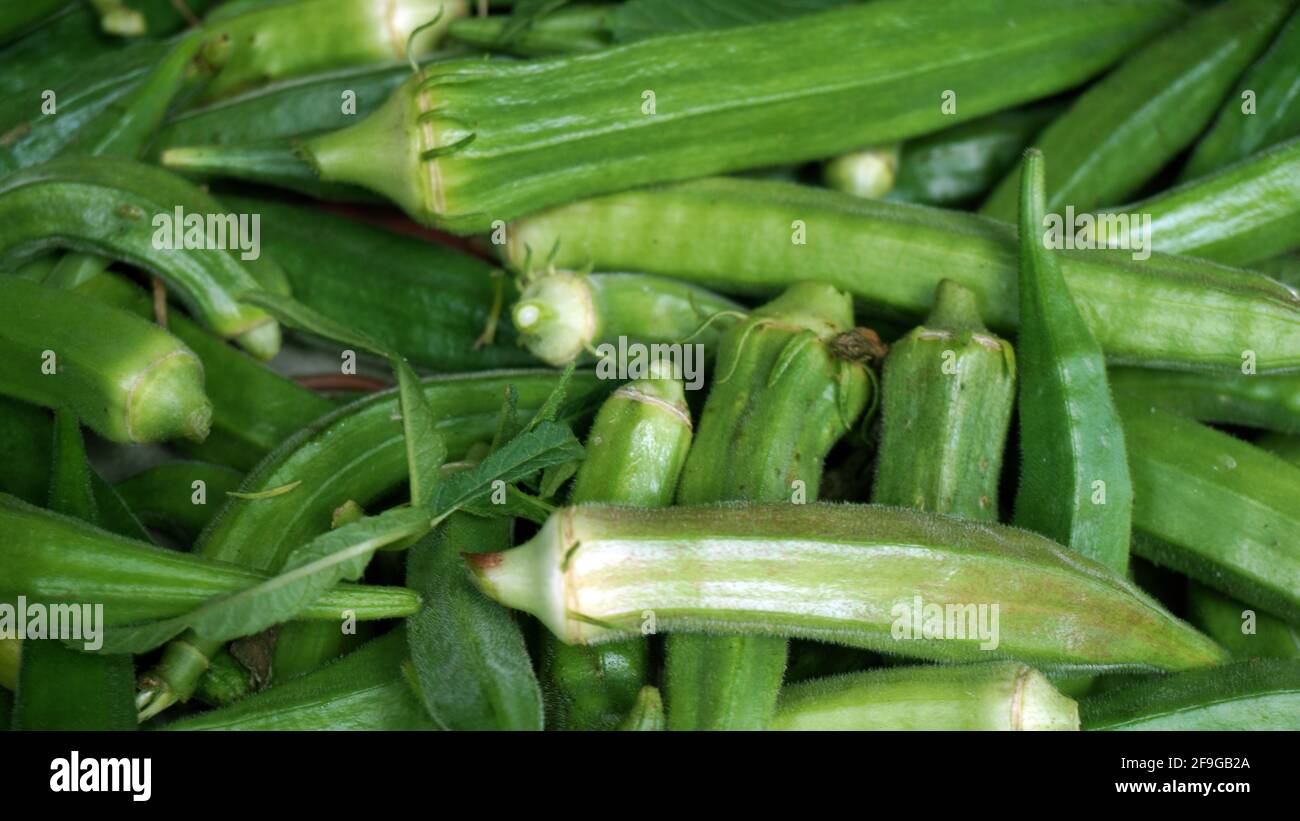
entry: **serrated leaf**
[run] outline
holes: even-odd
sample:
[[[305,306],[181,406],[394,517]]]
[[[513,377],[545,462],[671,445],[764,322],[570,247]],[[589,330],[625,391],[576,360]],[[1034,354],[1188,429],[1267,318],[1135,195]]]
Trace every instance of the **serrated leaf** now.
[[[611,13],[608,25],[615,42],[628,42],[656,36],[735,27],[786,19],[858,2],[860,0],[628,0]]]
[[[570,362],[566,367],[557,383],[539,410],[530,420],[524,431],[526,432],[534,429],[541,424],[554,421],[563,405],[567,392],[567,387],[575,372],[576,362]]]
[[[502,504],[494,504],[490,500],[481,498],[463,505],[460,510],[472,515],[484,518],[522,518],[538,524],[544,523],[557,508],[550,504],[511,485],[506,488],[506,501]]]
[[[499,416],[497,428],[491,446],[491,450],[495,450],[518,434],[520,427],[518,421],[518,389],[513,385],[507,385],[505,396]]]

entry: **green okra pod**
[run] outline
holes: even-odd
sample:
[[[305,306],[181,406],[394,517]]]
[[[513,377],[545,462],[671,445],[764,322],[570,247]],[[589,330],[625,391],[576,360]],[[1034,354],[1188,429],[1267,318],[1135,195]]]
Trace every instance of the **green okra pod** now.
[[[494,222],[586,196],[659,182],[818,159],[860,147],[904,139],[1075,86],[1182,13],[1182,5],[1164,0],[1110,0],[1104,13],[1068,0],[995,0],[979,4],[944,0],[919,5],[897,0],[880,0],[765,24],[648,39],[592,53],[527,62],[464,60],[431,65],[399,89],[380,110],[356,126],[305,141],[304,149],[325,181],[361,184],[393,200],[418,222],[466,234],[493,229]],[[1017,47],[1008,50],[1000,36],[1011,25],[1018,31]],[[959,106],[943,106],[944,95],[961,97]],[[1012,69],[1021,82],[1005,82]]]
[[[1049,679],[1030,667],[1013,662],[992,662],[953,666],[895,667],[804,682],[783,689],[771,729],[780,730],[1075,730],[1079,728],[1078,704],[1055,689]]]
[[[106,438],[120,442],[153,442],[183,436],[202,441],[209,431],[212,407],[204,392],[204,373],[200,361],[188,348],[156,326],[87,298],[9,276],[0,276],[0,392],[47,407],[66,407],[74,410],[84,423]]]
[[[691,442],[692,427],[682,382],[668,376],[628,382],[613,393],[602,406],[588,434],[585,457],[576,474],[570,498],[572,504],[605,503],[657,508],[671,505]],[[578,730],[613,729],[635,710],[648,676],[648,643],[643,637],[592,647],[567,645],[548,635],[543,640],[541,671],[547,700],[548,727]]]
[[[1300,163],[1300,138],[1296,138],[1142,201],[1108,210],[1128,216],[1127,226],[1102,212],[1092,224],[1092,235],[1101,246],[1140,247],[1134,242],[1139,231],[1148,234],[1148,247],[1168,253],[1185,254],[1231,265],[1249,266],[1300,247]]]
[[[1133,526],[1136,534],[1133,552],[1290,621],[1300,621],[1300,519],[1294,499],[1300,498],[1300,469],[1265,451],[1232,436],[1159,408],[1138,398],[1119,395],[1117,401],[1123,423],[1134,490]]]
[[[597,51],[609,47],[613,41],[607,25],[612,9],[609,5],[591,4],[574,4],[567,7],[558,9],[532,21],[520,31],[510,32],[511,18],[505,15],[471,16],[453,20],[448,29],[448,36],[463,43],[486,50],[497,51],[524,57],[536,57]]]
[[[1200,139],[1182,170],[1180,180],[1186,180],[1206,175],[1277,143],[1300,135],[1300,9],[1296,9],[1277,33],[1269,47],[1239,80],[1236,92],[1227,97],[1215,122]]]
[[[1171,412],[1203,422],[1238,425],[1291,434],[1300,434],[1300,375],[1290,374],[1263,375],[1238,372],[1210,373],[1185,372],[1130,368],[1111,368],[1108,373],[1108,381],[1115,393],[1134,397]]]
[[[1020,425],[1021,472],[1014,513],[1015,524],[1042,534],[1124,575],[1127,571],[1134,490],[1126,458],[1124,432],[1108,387],[1103,352],[1088,328],[1061,273],[1056,255],[1047,245],[1043,154],[1030,148],[1022,164],[1019,234],[1021,249],[1019,288],[1021,322],[1017,340],[1020,368],[1018,405]]]
[[[255,8],[243,8],[211,15],[205,25],[210,52],[229,51],[229,59],[205,91],[208,98],[224,96],[270,81],[281,80],[335,68],[400,61],[425,55],[438,43],[451,21],[468,13],[467,0],[389,0],[379,3],[368,0],[292,0]]]
[[[850,297],[823,283],[807,282],[794,285],[775,300],[759,308],[724,334],[712,384],[678,488],[678,503],[695,504],[732,500],[777,501],[798,504],[817,499],[825,458],[831,447],[853,428],[874,394],[874,379],[868,363],[882,351],[874,332],[854,328]],[[673,729],[762,729],[770,719],[786,663],[787,651],[785,639],[739,634],[733,637],[672,636],[665,645],[669,722]]]
[[[891,346],[882,370],[882,431],[871,498],[876,503],[954,515],[979,521],[998,521],[998,484],[1015,395],[1016,365],[1012,346],[983,328],[973,292],[947,279],[939,284],[934,308],[925,323]]]
[[[722,330],[709,322],[719,315],[734,315],[744,312],[738,304],[701,288],[666,278],[632,274],[587,274],[551,271],[529,281],[512,310],[513,323],[530,352],[546,363],[559,367],[604,347],[618,352],[631,344],[675,343],[689,339],[703,345],[707,355],[714,352]]]
[[[1244,662],[1214,669],[1190,671],[1129,686],[1085,699],[1080,704],[1082,727],[1086,730],[1300,730],[1300,659]]]
[[[1300,467],[1300,436],[1293,435],[1267,434],[1255,440],[1255,445],[1278,456],[1290,464]]]
[[[0,185],[0,254],[22,257],[54,246],[93,252],[145,268],[163,279],[197,318],[223,338],[233,338],[249,352],[266,360],[279,351],[280,327],[265,312],[241,303],[237,297],[244,291],[282,290],[283,273],[273,274],[269,259],[255,265],[257,238],[251,234],[241,238],[218,203],[178,177],[154,167],[118,158],[65,158],[6,177]],[[246,243],[250,249],[228,251]],[[198,230],[189,223],[199,220]]]
[[[1183,669],[1223,663],[1227,656],[1217,645],[1174,617],[1125,578],[1038,535],[1009,527],[875,505],[731,503],[644,511],[635,508],[582,506],[557,511],[533,540],[508,552],[465,557],[484,591],[502,603],[532,613],[566,643],[596,643],[638,632],[646,610],[654,613],[659,631],[722,632],[806,637],[919,658],[954,661],[1014,658],[1042,669]],[[984,603],[984,628],[957,631],[958,619],[973,621]],[[992,647],[992,608],[998,606],[997,645]]]
[[[21,657],[22,645],[22,640],[17,638],[0,638],[0,688],[11,691],[16,689]],[[7,726],[6,722],[0,726]]]
[[[1018,255],[1014,228],[969,214],[872,200],[787,183],[719,178],[618,194],[574,203],[511,223],[504,252],[511,268],[522,271],[529,256],[554,248],[551,261],[556,267],[645,272],[687,280],[727,294],[771,294],[802,277],[824,281],[852,294],[862,307],[919,317],[930,309],[938,281],[951,278],[977,293],[982,317],[995,330],[1015,328],[1018,318]],[[1111,363],[1202,370],[1239,370],[1248,351],[1260,372],[1300,368],[1300,293],[1267,277],[1198,260],[1155,253],[1141,261],[1124,252],[1092,250],[1059,253],[1061,270],[1080,310]]]
[[[1127,199],[1184,148],[1191,144],[1212,119],[1240,73],[1266,48],[1275,31],[1295,5],[1294,0],[1228,0],[1192,14],[1182,25],[1167,32],[1133,53],[1104,78],[1081,94],[1064,114],[1047,127],[1034,143],[1050,160],[1045,211],[1060,214],[1068,205],[1081,212]],[[1016,217],[1020,175],[1013,172],[1003,179],[981,208],[982,214],[1009,222]]]
[[[275,686],[222,708],[205,712],[164,725],[165,730],[426,730],[435,728],[401,670],[406,657],[405,632],[399,628],[314,672]]]
[[[187,545],[192,543],[225,500],[227,491],[235,490],[242,479],[242,472],[227,467],[199,462],[172,462],[146,469],[116,483],[114,487],[130,509],[145,525],[180,539]]]
[[[0,598],[13,604],[21,595],[29,601],[53,604],[91,602],[104,604],[103,623],[108,626],[176,616],[188,612],[214,596],[244,589],[267,579],[266,574],[187,553],[168,550],[113,534],[82,522],[32,506],[6,495],[0,497]],[[302,618],[338,620],[341,612],[351,609],[358,620],[405,617],[416,610],[419,600],[415,593],[404,588],[341,584],[318,598],[304,613]]]
[[[1242,661],[1255,658],[1300,658],[1300,633],[1294,625],[1268,613],[1260,611],[1195,581],[1189,581],[1187,593],[1188,620]]]
[[[55,15],[66,4],[66,0],[34,0],[18,5],[7,5],[0,15],[0,44],[21,35],[28,29]]]

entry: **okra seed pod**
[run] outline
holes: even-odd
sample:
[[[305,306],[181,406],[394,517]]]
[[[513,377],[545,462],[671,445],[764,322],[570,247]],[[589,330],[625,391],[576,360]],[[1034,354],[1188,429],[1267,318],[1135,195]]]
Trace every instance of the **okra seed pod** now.
[[[1225,662],[1224,650],[1171,615],[1124,578],[1035,534],[1007,527],[873,505],[785,504],[674,507],[663,510],[586,506],[566,508],[552,515],[541,531],[524,545],[502,553],[465,556],[483,591],[504,604],[534,614],[565,643],[593,643],[638,633],[646,610],[655,614],[657,630],[804,637],[921,658],[961,662],[1013,657],[1042,669],[1185,669]],[[983,605],[985,628],[957,632],[932,621],[956,618],[956,612],[978,613]]]
[[[1082,724],[1085,730],[1300,730],[1300,660],[1261,660],[1202,670],[1190,671],[1133,685],[1085,699],[1080,703]]]

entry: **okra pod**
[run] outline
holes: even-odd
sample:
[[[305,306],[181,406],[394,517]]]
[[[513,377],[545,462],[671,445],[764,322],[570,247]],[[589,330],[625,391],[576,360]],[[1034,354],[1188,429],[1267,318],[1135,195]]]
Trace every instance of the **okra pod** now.
[[[181,436],[202,440],[208,433],[213,408],[204,393],[202,364],[190,350],[156,326],[86,298],[17,278],[0,275],[0,392],[47,407],[66,407],[75,411],[83,422],[102,435],[116,442],[153,442]]]
[[[645,685],[638,692],[635,703],[617,729],[627,731],[661,731],[666,729],[666,721],[663,702],[659,691],[655,686]]]
[[[576,474],[570,500],[572,504],[605,503],[657,508],[671,505],[691,441],[692,427],[681,381],[669,377],[638,380],[622,386],[604,402],[587,437],[586,456]],[[636,706],[648,673],[648,643],[643,637],[594,647],[565,645],[549,635],[543,638],[542,676],[547,700],[548,727],[578,730],[612,729],[620,724]]]
[[[1206,670],[1190,671],[1126,687],[1083,700],[1079,706],[1084,730],[1300,730],[1300,660],[1259,660]]]
[[[1181,173],[1181,180],[1187,180],[1206,175],[1277,143],[1300,135],[1300,9],[1297,9],[1279,30],[1269,47],[1239,81],[1236,93],[1228,95],[1213,125],[1199,140]]]
[[[0,184],[0,254],[23,255],[56,246],[94,252],[147,269],[171,285],[181,302],[201,321],[220,336],[234,339],[253,355],[268,359],[279,350],[279,326],[268,315],[237,300],[241,291],[282,290],[269,281],[270,273],[259,271],[245,258],[252,250],[223,250],[244,240],[256,243],[256,237],[240,237],[216,201],[168,172],[129,160],[100,157],[61,159],[11,175]],[[219,221],[219,231],[200,229],[197,237],[192,220],[204,225]],[[208,249],[208,242],[218,242],[216,249]]]
[[[1139,536],[1133,543],[1133,552],[1290,621],[1300,621],[1300,519],[1294,499],[1300,498],[1300,469],[1244,441],[1159,408],[1135,397],[1116,396],[1123,422],[1134,489],[1133,526]]]
[[[1021,323],[1017,339],[1020,368],[1018,405],[1020,425],[1021,475],[1015,503],[1014,523],[1053,539],[1123,575],[1127,573],[1134,492],[1126,459],[1123,429],[1108,387],[1103,353],[1084,320],[1065,281],[1055,254],[1046,244],[1044,157],[1036,148],[1028,150],[1022,164],[1019,234],[1021,253],[1019,286]]]
[[[719,315],[743,313],[743,309],[734,302],[698,287],[666,278],[633,274],[588,274],[552,271],[529,281],[512,310],[513,322],[529,352],[546,363],[560,367],[604,346],[622,351],[629,344],[676,343],[691,338],[713,353],[722,329],[712,327],[710,321]]]
[[[32,0],[19,5],[7,5],[0,13],[0,43],[16,38],[30,28],[55,15],[66,4],[66,0]]]
[[[203,366],[205,391],[212,403],[211,432],[202,443],[186,443],[182,446],[201,460],[216,462],[244,471],[252,468],[262,457],[299,430],[335,408],[334,403],[300,386],[226,344],[176,311],[168,316],[168,331],[197,355]],[[145,319],[153,319],[153,305],[147,294],[124,279],[110,273],[98,276],[78,286],[77,292]]]
[[[206,23],[210,50],[230,50],[229,60],[205,91],[208,98],[222,97],[260,84],[337,68],[391,62],[426,55],[438,43],[451,21],[467,13],[467,0],[389,0],[380,4],[371,0],[297,0],[225,14],[212,14]]]
[[[805,682],[783,689],[771,730],[1075,730],[1079,728],[1078,704],[1055,689],[1046,676],[1027,666],[1010,661],[952,666],[896,667]]]
[[[1108,381],[1115,393],[1135,397],[1161,408],[1202,422],[1239,425],[1292,434],[1300,434],[1300,376],[1292,374],[1264,375],[1236,372],[1214,373],[1179,372],[1133,368],[1112,368],[1108,374]]]
[[[1011,345],[984,329],[971,291],[947,279],[940,283],[934,308],[925,323],[891,346],[884,361],[881,392],[883,399],[882,428],[872,502],[948,514],[978,521],[998,521],[998,484],[1015,395],[1016,363]]]
[[[1189,581],[1187,593],[1188,620],[1230,652],[1239,660],[1258,658],[1300,658],[1300,634],[1295,626],[1271,614],[1258,610],[1197,582]]]
[[[962,661],[1014,658],[1047,670],[1084,667],[1093,672],[1131,668],[1178,670],[1225,662],[1225,651],[1170,614],[1123,577],[1040,536],[1008,527],[874,505],[733,503],[652,510],[590,506],[566,508],[553,515],[534,539],[511,551],[465,557],[484,591],[504,604],[533,614],[566,643],[596,643],[638,632],[646,611],[654,614],[659,631],[721,632],[805,637],[919,658]],[[982,602],[986,613],[984,628],[958,629],[958,622],[975,621]],[[997,647],[992,646],[992,604],[998,605]]]
[[[1045,211],[1061,214],[1068,205],[1081,212],[1127,199],[1183,149],[1191,144],[1215,115],[1220,104],[1242,72],[1266,48],[1277,28],[1295,6],[1294,0],[1228,0],[1190,15],[1186,22],[1133,53],[1103,79],[1088,89],[1033,142],[1051,160]],[[1020,176],[1013,172],[1003,179],[981,208],[981,214],[1008,221],[1015,219]]]
[[[133,513],[148,527],[165,532],[187,544],[192,544],[214,513],[225,501],[227,491],[236,490],[243,474],[231,468],[199,462],[173,462],[149,468],[113,485]]]
[[[531,254],[555,248],[551,263],[564,269],[590,265],[599,270],[637,271],[688,280],[727,294],[772,294],[800,277],[818,278],[852,294],[863,306],[919,317],[930,308],[939,279],[952,279],[976,292],[984,320],[995,330],[1014,328],[1018,318],[1016,288],[1018,261],[1014,228],[972,215],[905,204],[875,201],[784,183],[736,179],[712,179],[603,197],[556,208],[511,224],[504,253],[512,269],[522,270]],[[1087,323],[1111,362],[1183,369],[1239,370],[1248,352],[1260,372],[1300,367],[1300,293],[1265,277],[1203,261],[1160,254],[1139,262],[1118,251],[1061,252],[1061,270]]]
[[[170,617],[188,612],[215,596],[247,588],[267,579],[266,574],[191,554],[168,550],[113,534],[82,522],[35,507],[7,495],[0,495],[0,568],[0,600],[12,603],[21,595],[29,601],[56,604],[72,604],[87,601],[104,604],[103,624],[109,626]],[[302,618],[337,621],[344,610],[353,610],[358,621],[403,617],[417,610],[419,599],[408,589],[349,584],[341,584],[321,596],[304,611]]]
[[[31,504],[43,504],[48,492],[52,459],[53,425],[49,411],[31,404],[0,395],[0,464],[5,464],[5,470],[0,471],[0,493],[10,494]]]
[[[17,638],[0,638],[0,688],[11,691],[16,688],[22,648],[22,640]]]
[[[495,222],[582,197],[654,183],[823,158],[866,145],[894,142],[1072,87],[1106,67],[1134,45],[1181,14],[1181,5],[1163,0],[1110,0],[1104,14],[1087,5],[1059,0],[995,0],[975,5],[957,0],[938,0],[920,6],[900,0],[880,0],[766,24],[653,38],[591,53],[526,62],[451,61],[431,66],[401,87],[379,111],[353,127],[305,141],[304,149],[325,181],[360,184],[388,197],[419,222],[466,234],[490,230]],[[1017,47],[1008,50],[1000,35],[1011,25],[1018,31]],[[960,94],[960,106],[941,106],[945,93]],[[1004,82],[1010,70],[1021,82]]]
[[[868,362],[881,351],[873,332],[853,328],[850,297],[823,283],[805,282],[794,285],[775,300],[759,308],[723,336],[714,378],[680,482],[678,503],[693,504],[735,500],[803,502],[817,499],[825,456],[836,442],[851,430],[873,396],[874,380]],[[666,667],[669,719],[672,729],[762,729],[770,719],[786,663],[786,642],[781,638],[740,635],[733,637],[672,636],[667,643]]]
[[[1292,465],[1300,467],[1300,436],[1292,435],[1267,434],[1255,440],[1254,444],[1259,447],[1278,456]]]
[[[448,36],[463,43],[483,49],[502,52],[523,57],[535,57],[598,51],[611,45],[612,39],[606,24],[612,9],[606,5],[574,4],[533,20],[521,31],[510,33],[511,19],[505,15],[487,16],[471,16],[453,20],[448,29]]]
[[[266,571],[277,570],[291,550],[328,529],[335,509],[349,500],[363,506],[377,500],[407,480],[408,470],[402,426],[394,418],[398,408],[397,388],[362,399],[329,414],[287,440],[246,476],[239,490],[249,493],[271,490],[302,480],[290,497],[271,500],[228,499],[193,548],[199,556]],[[560,375],[552,372],[500,371],[425,380],[425,394],[451,460],[459,459],[472,444],[492,439],[508,386],[515,386],[521,418],[535,412],[552,392]],[[188,699],[205,668],[207,657],[222,644],[192,639],[186,645],[171,644],[154,673],[156,696],[152,701],[163,706]],[[604,384],[589,374],[578,374],[568,384],[571,407],[581,408],[599,393]]]
[[[405,631],[397,629],[314,672],[275,686],[225,707],[205,712],[164,725],[164,730],[428,730],[434,727],[401,670],[406,657]]]
[[[1145,232],[1150,247],[1164,252],[1189,255],[1237,266],[1249,266],[1300,247],[1300,163],[1300,138],[1296,138],[1148,199],[1109,210],[1128,216],[1126,227],[1106,213],[1099,214],[1092,224],[1095,241],[1105,247],[1136,247],[1137,234]],[[1132,218],[1140,214],[1142,221]]]

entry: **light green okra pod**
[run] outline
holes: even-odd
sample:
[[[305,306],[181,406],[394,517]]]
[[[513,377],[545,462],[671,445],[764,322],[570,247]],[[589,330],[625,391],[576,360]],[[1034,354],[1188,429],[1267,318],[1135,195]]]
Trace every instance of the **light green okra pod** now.
[[[511,223],[504,251],[509,266],[519,271],[528,257],[555,249],[552,262],[556,267],[645,272],[692,281],[726,294],[772,294],[799,278],[822,280],[852,294],[863,309],[887,311],[920,318],[930,309],[938,281],[951,278],[977,293],[982,318],[995,330],[1014,329],[1018,320],[1017,282],[1019,258],[1014,227],[965,213],[860,198],[788,183],[718,178],[616,194],[562,206]],[[1124,251],[1061,251],[1060,267],[1082,315],[1112,364],[1136,364],[1177,369],[1240,371],[1244,351],[1252,351],[1258,372],[1300,369],[1300,292],[1264,276],[1211,263],[1156,253],[1141,261]]]
[[[998,484],[1015,395],[1016,363],[1011,345],[987,331],[980,320],[973,292],[947,279],[939,284],[935,307],[925,323],[891,346],[882,368],[882,431],[871,501],[991,522],[998,521]]]
[[[782,730],[1075,730],[1079,729],[1078,704],[1055,689],[1047,677],[1027,666],[1012,661],[965,665],[885,668],[806,682],[783,689],[771,729]]]
[[[659,631],[796,636],[946,662],[1015,658],[1043,670],[1178,670],[1225,663],[1227,652],[1168,612],[1125,578],[1036,534],[1004,526],[875,505],[729,503],[645,511],[634,508],[583,506],[558,510],[532,540],[507,552],[466,557],[483,590],[504,604],[534,614],[564,642],[597,643],[639,632],[645,610],[654,611]]]
[[[1300,730],[1300,660],[1261,660],[1204,670],[1190,671],[1134,685],[1086,699],[1079,705],[1084,730]]]

